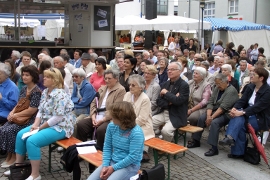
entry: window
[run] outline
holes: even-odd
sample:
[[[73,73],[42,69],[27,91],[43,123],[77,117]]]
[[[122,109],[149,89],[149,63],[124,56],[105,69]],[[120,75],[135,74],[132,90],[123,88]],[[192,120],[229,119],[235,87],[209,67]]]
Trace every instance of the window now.
[[[238,1],[240,0],[229,0],[229,14],[234,14],[238,13]]]
[[[215,2],[208,2],[210,3],[206,3],[205,6],[204,13],[204,17],[215,17]]]
[[[168,0],[156,0],[157,2],[157,15],[168,15]],[[142,15],[145,15],[146,8],[145,3],[146,5],[146,0],[141,0],[141,7]]]

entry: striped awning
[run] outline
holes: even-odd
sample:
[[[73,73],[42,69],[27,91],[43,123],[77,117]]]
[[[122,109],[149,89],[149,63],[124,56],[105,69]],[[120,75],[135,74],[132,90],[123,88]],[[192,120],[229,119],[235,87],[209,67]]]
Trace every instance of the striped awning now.
[[[210,28],[214,31],[215,30],[219,30],[236,31],[253,30],[255,30],[268,29],[266,25],[258,24],[257,24],[250,22],[242,20],[233,20],[222,18],[205,18],[206,21],[211,22],[212,28]],[[270,30],[270,27],[269,28]]]

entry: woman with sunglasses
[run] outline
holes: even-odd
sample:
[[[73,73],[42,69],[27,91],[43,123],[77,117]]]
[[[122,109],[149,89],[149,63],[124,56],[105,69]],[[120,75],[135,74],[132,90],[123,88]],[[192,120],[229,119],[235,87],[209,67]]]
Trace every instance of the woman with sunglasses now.
[[[142,128],[145,138],[145,140],[155,137],[154,131],[153,131],[151,103],[149,98],[144,92],[144,91],[146,84],[145,79],[141,76],[136,74],[129,77],[129,85],[130,91],[125,94],[123,101],[125,101],[130,102],[133,106],[136,116],[136,123]],[[150,159],[148,155],[148,146],[144,146],[144,149],[142,162],[148,162]]]
[[[40,167],[41,153],[41,148],[61,139],[68,138],[73,134],[73,129],[76,119],[72,111],[74,105],[70,98],[64,90],[64,81],[61,74],[58,69],[52,68],[44,71],[44,86],[47,87],[42,94],[38,112],[35,119],[33,125],[27,127],[18,132],[16,139],[15,149],[16,155],[16,163],[24,163],[26,152],[28,155],[28,159],[30,159],[32,170],[31,174],[26,180],[40,180],[41,178],[39,171]],[[22,137],[25,132],[37,130],[37,132],[23,140]],[[11,171],[3,173],[6,175]]]
[[[94,98],[96,94],[96,92],[93,87],[87,80],[85,71],[81,68],[75,68],[72,73],[73,74],[72,78],[73,77],[74,84],[73,91],[71,98],[74,104],[74,108],[73,113],[75,114],[76,118],[76,123],[74,129],[74,136],[77,137],[77,123],[85,118],[89,115],[90,111],[90,105]]]

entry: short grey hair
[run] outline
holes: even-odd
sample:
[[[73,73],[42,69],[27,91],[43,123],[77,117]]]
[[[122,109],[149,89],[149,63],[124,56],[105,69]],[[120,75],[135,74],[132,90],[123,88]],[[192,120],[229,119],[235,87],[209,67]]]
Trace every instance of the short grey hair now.
[[[204,61],[200,63],[202,64],[201,65],[205,66],[207,70],[208,68],[209,70],[210,65],[208,61]]]
[[[45,60],[46,60],[50,62],[51,62],[51,63],[53,67],[53,59],[49,56],[44,54],[42,57],[43,62]]]
[[[67,50],[65,49],[61,49],[60,52],[62,51],[66,54],[68,54]]]
[[[215,80],[218,79],[222,81],[223,82],[227,82],[228,84],[228,80],[227,76],[221,73],[219,73],[215,76]]]
[[[75,74],[81,77],[84,77],[85,79],[86,75],[85,71],[81,68],[76,68],[72,71],[72,75],[76,75]]]
[[[18,59],[21,58],[21,55],[19,51],[13,50],[12,53],[12,55],[18,58]]]
[[[136,74],[134,74],[130,76],[128,82],[129,84],[131,81],[135,81],[138,85],[140,88],[144,89],[146,85],[145,79],[140,75]]]
[[[11,73],[11,67],[8,65],[4,63],[1,63],[0,61],[0,71],[6,74],[7,77],[10,77]]]
[[[55,56],[53,59],[53,63],[56,57],[57,58],[62,62],[64,62],[64,59],[60,56]]]
[[[164,60],[166,65],[170,64],[169,63],[169,60],[165,57],[161,57],[159,61]]]
[[[184,49],[183,53],[184,52],[189,52],[189,50],[188,49]]]
[[[105,70],[104,75],[104,77],[105,79],[105,75],[110,74],[112,74],[113,78],[117,79],[118,81],[119,79],[119,71],[114,70],[110,69],[106,69],[108,70]]]
[[[205,68],[201,67],[197,67],[194,69],[194,73],[196,71],[200,74],[203,79],[205,79],[207,73]]]
[[[182,71],[182,67],[183,68],[181,63],[179,62],[173,62],[169,64],[175,64],[179,67],[177,68]]]
[[[247,65],[248,64],[246,60],[242,60],[238,63],[240,64],[241,63],[245,63]]]
[[[95,53],[90,53],[91,61],[92,59],[96,60],[98,57],[99,56]]]
[[[226,69],[231,72],[232,72],[232,66],[229,64],[225,64],[221,66],[222,69]]]
[[[219,60],[220,58],[220,56],[216,56],[213,58]]]
[[[151,56],[149,55],[151,54],[147,51],[143,51],[143,55]]]
[[[202,58],[201,54],[197,53],[193,56],[198,55],[198,58]]]

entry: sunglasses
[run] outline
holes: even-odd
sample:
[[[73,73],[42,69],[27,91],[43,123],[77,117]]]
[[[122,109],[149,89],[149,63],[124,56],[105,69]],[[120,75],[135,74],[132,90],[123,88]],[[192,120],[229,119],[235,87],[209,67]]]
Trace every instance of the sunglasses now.
[[[54,69],[52,68],[48,69],[52,72],[56,73]]]

